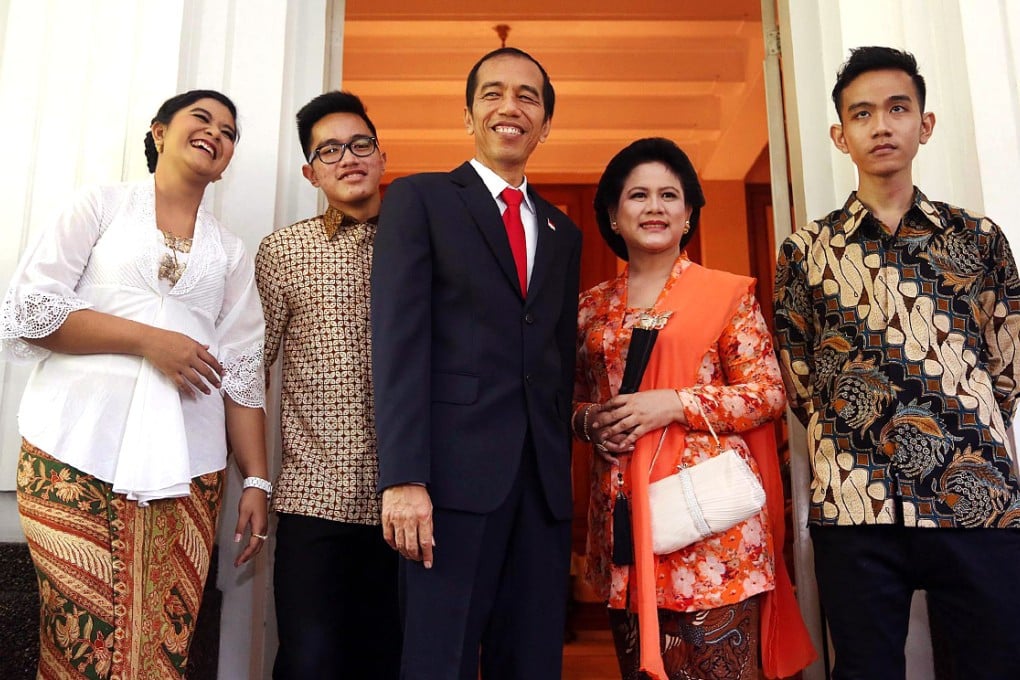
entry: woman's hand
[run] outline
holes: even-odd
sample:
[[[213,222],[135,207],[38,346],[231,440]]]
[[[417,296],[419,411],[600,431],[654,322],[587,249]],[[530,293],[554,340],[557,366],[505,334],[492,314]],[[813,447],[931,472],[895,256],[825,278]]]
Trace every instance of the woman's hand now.
[[[268,499],[265,492],[255,487],[250,487],[243,490],[238,508],[239,513],[238,520],[235,530],[234,543],[241,543],[246,527],[250,532],[247,543],[243,550],[235,560],[234,566],[238,567],[247,562],[260,552],[267,539],[268,533]]]
[[[30,340],[34,344],[54,352],[78,355],[101,354],[126,354],[145,358],[174,383],[178,390],[186,396],[194,396],[194,388],[210,395],[211,387],[219,390],[222,367],[213,355],[209,353],[207,345],[203,345],[186,335],[89,309],[83,309],[70,313],[64,323],[48,336]]]
[[[142,355],[175,384],[179,391],[186,396],[194,396],[194,388],[211,395],[210,385],[213,389],[220,389],[220,377],[223,372],[222,366],[208,350],[209,345],[203,345],[186,335],[172,331],[150,327],[143,341]]]
[[[269,481],[265,441],[265,411],[261,408],[251,408],[239,405],[228,396],[224,400],[226,430],[229,442],[233,448],[233,454],[242,477],[256,477]],[[268,493],[254,485],[242,490],[234,539],[235,543],[241,543],[246,527],[250,532],[247,544],[235,561],[235,566],[239,566],[254,557],[261,549],[268,537]]]
[[[610,452],[619,454],[632,451],[637,440],[645,434],[674,422],[686,424],[686,416],[678,396],[673,389],[660,389],[615,396],[603,404],[598,413],[591,421],[592,437],[598,447],[600,443]]]

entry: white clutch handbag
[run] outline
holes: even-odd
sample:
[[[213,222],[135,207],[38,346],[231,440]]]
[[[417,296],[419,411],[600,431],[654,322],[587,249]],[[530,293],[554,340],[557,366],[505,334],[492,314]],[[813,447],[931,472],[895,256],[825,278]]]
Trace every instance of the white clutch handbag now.
[[[720,451],[717,456],[689,467],[679,467],[676,473],[649,485],[649,500],[652,529],[653,552],[660,555],[674,552],[708,536],[728,529],[760,512],[767,499],[760,481],[740,454],[733,449],[722,450],[718,437],[709,422],[709,429]],[[661,449],[666,432],[665,428],[658,444]],[[701,404],[697,403],[704,419],[704,413]]]

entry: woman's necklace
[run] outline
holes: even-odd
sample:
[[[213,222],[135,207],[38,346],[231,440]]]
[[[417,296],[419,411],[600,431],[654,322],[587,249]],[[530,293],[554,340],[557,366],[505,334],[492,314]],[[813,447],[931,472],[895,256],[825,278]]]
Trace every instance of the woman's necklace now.
[[[178,253],[189,254],[192,248],[193,239],[178,236],[164,230],[160,229],[165,245],[170,251],[163,255],[159,265],[158,278],[169,282],[171,286],[176,285],[186,269],[187,263],[179,263]]]

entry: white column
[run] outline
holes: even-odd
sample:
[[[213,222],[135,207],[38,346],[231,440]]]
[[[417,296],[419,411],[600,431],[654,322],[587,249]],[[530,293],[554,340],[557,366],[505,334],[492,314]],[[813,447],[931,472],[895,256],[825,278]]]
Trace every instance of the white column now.
[[[228,92],[238,106],[241,137],[230,171],[206,196],[214,212],[233,231],[242,237],[253,254],[261,238],[272,230],[317,213],[317,193],[301,175],[302,156],[294,122],[298,108],[323,90],[328,35],[327,14],[342,23],[343,3],[318,0],[219,2],[212,0],[186,0],[185,5],[178,90],[209,86]],[[269,678],[276,642],[271,580],[273,541],[269,542],[254,565],[235,570],[233,563],[237,550],[233,543],[241,481],[232,466],[219,526],[219,587],[223,593],[218,677],[222,680]],[[277,403],[272,398],[269,406],[271,471],[275,474],[279,464]]]
[[[856,187],[855,171],[849,159],[833,147],[827,131],[837,118],[830,96],[837,70],[852,46],[886,45],[910,51],[916,56],[928,87],[927,109],[936,113],[937,122],[932,140],[921,149],[915,162],[914,181],[929,197],[988,214],[1000,224],[1016,252],[1020,252],[1020,220],[1015,217],[1015,183],[1020,174],[1020,92],[1017,75],[1020,64],[1020,5],[1006,0],[778,0],[785,112],[794,200],[794,220],[799,225],[841,206],[849,192]],[[911,636],[908,642],[908,678],[931,678],[931,655],[924,609],[915,605],[911,620]],[[811,575],[800,572],[811,564],[810,543],[799,512],[795,540],[799,583],[813,582]],[[802,428],[792,428],[791,446],[795,480],[802,481],[808,472]],[[817,599],[802,589],[799,594],[807,611],[817,611]],[[807,497],[806,488],[797,488],[794,497],[802,510]],[[777,242],[786,236],[791,225],[777,224]],[[821,677],[820,667],[805,675],[808,680]],[[818,632],[818,621],[811,615],[807,623]],[[773,148],[784,143],[784,139],[770,139]]]

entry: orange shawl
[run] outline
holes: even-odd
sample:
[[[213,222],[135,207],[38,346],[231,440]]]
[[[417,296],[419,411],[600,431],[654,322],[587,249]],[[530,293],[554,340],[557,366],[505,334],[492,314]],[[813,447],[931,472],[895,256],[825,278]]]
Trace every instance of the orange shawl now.
[[[641,384],[641,390],[681,388],[695,385],[697,371],[707,351],[715,343],[753,283],[753,279],[708,269],[692,264],[678,279],[655,312],[674,310],[674,316],[659,333],[682,333],[685,338],[680,352],[660,352],[658,346],[653,350]],[[756,461],[766,493],[769,522],[769,546],[775,561],[775,590],[764,593],[761,611],[761,636],[763,670],[768,678],[786,677],[809,665],[817,656],[802,620],[782,554],[785,527],[783,490],[772,424],[766,423],[742,435]],[[635,579],[635,608],[639,621],[641,669],[655,680],[668,680],[661,656],[650,520],[648,484],[673,473],[674,461],[664,455],[651,467],[661,430],[644,435],[636,444],[631,463],[632,519],[635,559],[631,572]],[[670,427],[661,446],[667,451],[684,450],[685,427]]]

